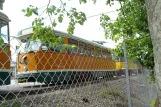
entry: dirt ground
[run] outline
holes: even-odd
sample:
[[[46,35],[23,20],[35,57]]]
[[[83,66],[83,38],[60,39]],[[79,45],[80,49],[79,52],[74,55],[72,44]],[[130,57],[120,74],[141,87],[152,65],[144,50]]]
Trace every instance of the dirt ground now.
[[[15,99],[2,101],[0,106],[5,107],[11,106],[16,107],[128,107],[128,103],[126,89],[126,82],[124,78],[120,78],[122,79],[112,80],[103,80],[103,79],[94,83],[80,83],[72,85],[71,87],[67,86],[69,88],[63,89],[51,90],[47,90],[43,93],[41,94],[29,95],[27,94],[22,97],[18,97]],[[131,95],[131,99],[133,107],[147,107],[149,106],[147,98],[148,98],[148,91],[144,91],[147,89],[146,88],[145,86],[140,86],[140,83],[138,82],[138,78],[134,77],[133,76],[130,80]],[[38,92],[38,90],[34,92]]]

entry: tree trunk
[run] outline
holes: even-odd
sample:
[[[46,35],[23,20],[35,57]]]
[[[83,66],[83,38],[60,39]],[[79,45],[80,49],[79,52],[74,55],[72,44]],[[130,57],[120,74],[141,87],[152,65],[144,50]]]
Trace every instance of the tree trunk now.
[[[148,24],[149,28],[152,41],[153,46],[154,58],[155,67],[154,68],[156,75],[156,81],[158,85],[159,93],[158,93],[160,98],[158,99],[161,99],[161,89],[160,91],[161,87],[161,0],[145,0],[146,7],[148,16]]]

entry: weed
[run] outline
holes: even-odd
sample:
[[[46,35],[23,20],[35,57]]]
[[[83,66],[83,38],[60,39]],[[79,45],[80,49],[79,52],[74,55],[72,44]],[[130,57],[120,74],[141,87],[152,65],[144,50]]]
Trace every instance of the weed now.
[[[20,107],[21,106],[20,102],[16,102],[12,104],[12,107]],[[2,102],[2,106],[1,104],[0,107],[9,107],[8,103],[9,105],[9,102]]]
[[[60,105],[59,103],[57,107],[62,107],[61,103]]]
[[[71,96],[71,100],[76,101],[76,96]]]
[[[104,90],[99,93],[100,96],[104,98],[110,98],[110,96],[115,98],[119,98],[123,101],[126,101],[127,100],[126,96],[123,96],[125,95],[118,90],[110,89],[106,90]]]
[[[152,103],[152,107],[155,107],[156,101],[157,100],[152,100],[151,105]]]
[[[87,90],[87,93],[90,97],[92,94],[92,86],[89,86]]]

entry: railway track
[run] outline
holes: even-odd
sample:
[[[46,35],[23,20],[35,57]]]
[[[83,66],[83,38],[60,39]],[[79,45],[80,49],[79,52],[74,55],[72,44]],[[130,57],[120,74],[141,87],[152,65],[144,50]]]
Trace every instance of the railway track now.
[[[80,82],[73,83],[67,84],[60,83],[58,84],[50,84],[48,85],[44,84],[24,86],[19,85],[16,87],[12,88],[12,86],[9,88],[8,89],[6,85],[6,91],[4,88],[3,91],[1,87],[0,89],[0,101],[3,101],[5,98],[5,100],[9,100],[14,99],[18,97],[22,97],[31,95],[35,95],[40,94],[52,92],[60,90],[70,89],[73,88],[77,88],[89,85],[90,84],[95,84],[107,81],[109,82],[112,81],[117,81],[121,79],[125,79],[123,78],[115,78],[111,80],[104,79],[100,79],[92,81]]]

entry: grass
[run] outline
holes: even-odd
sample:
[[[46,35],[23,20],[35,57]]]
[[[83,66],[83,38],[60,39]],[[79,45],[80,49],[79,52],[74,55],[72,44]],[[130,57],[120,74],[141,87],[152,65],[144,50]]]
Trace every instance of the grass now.
[[[0,107],[10,107],[11,105],[8,105],[10,104],[6,102],[2,102],[1,101],[2,105],[0,105]],[[13,107],[21,107],[21,106],[20,102],[14,102],[16,103],[12,104],[12,106]]]
[[[157,100],[152,100],[151,105],[152,103],[152,107],[155,107],[156,101]]]
[[[127,96],[127,94],[122,92],[118,90],[112,89],[106,89],[108,90],[103,90],[99,93],[99,97],[100,96],[103,98],[109,99],[118,98],[122,101],[127,102],[128,101]],[[135,99],[137,98],[131,97],[131,101],[132,103],[136,103],[137,100]]]
[[[110,89],[106,89],[108,90],[103,90],[99,93],[99,97],[100,96],[104,98],[107,98],[108,99],[112,97],[117,98],[119,98],[123,101],[127,101],[127,99],[125,95],[121,92],[118,90]]]
[[[90,96],[92,96],[92,86],[89,86],[87,90],[87,94]]]
[[[76,101],[76,96],[71,96],[71,100],[74,101]]]
[[[57,107],[62,107],[61,103],[60,105],[59,103]]]
[[[134,103],[137,101],[136,98],[132,97],[131,98],[131,102]]]

